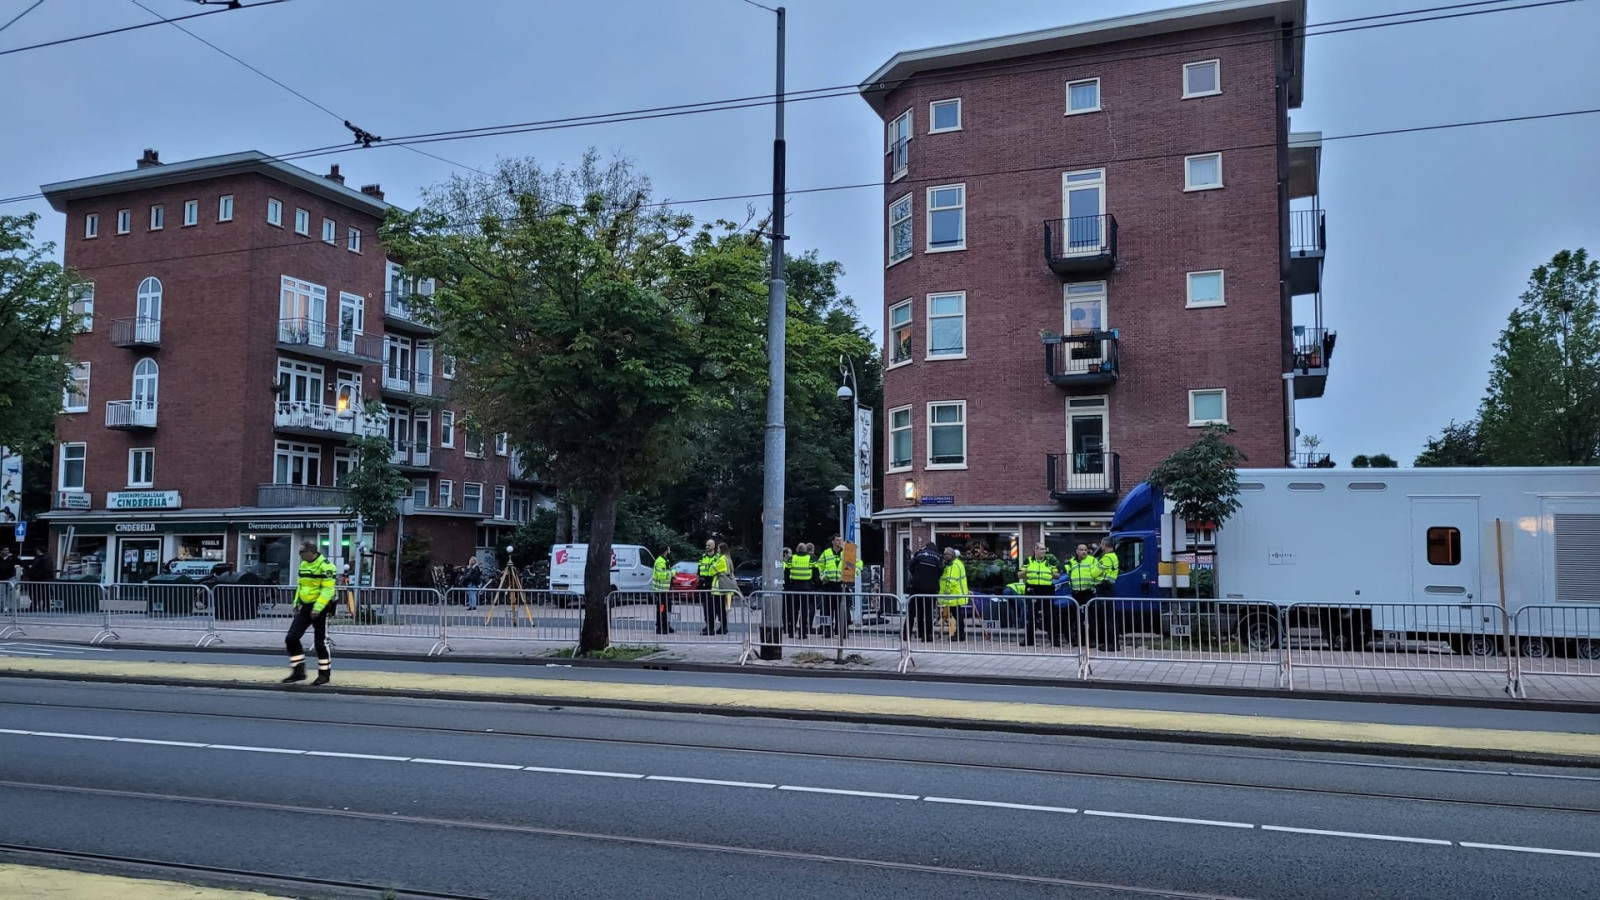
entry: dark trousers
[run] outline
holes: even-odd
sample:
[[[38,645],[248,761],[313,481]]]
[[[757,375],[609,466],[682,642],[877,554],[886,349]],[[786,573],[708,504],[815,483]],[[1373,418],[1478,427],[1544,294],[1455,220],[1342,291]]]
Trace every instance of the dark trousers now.
[[[670,614],[672,601],[670,588],[666,590],[655,591],[654,599],[656,606],[655,629],[658,634],[669,633],[673,630],[670,625]]]
[[[841,582],[822,582],[820,586],[821,593],[819,599],[834,620],[835,633],[847,635],[851,617],[849,602],[852,598],[844,589],[845,585]]]
[[[935,617],[935,596],[914,594],[909,598],[908,607],[908,622],[911,629],[919,640],[926,641],[931,641],[933,637],[933,625]]]
[[[726,615],[720,598],[711,590],[715,580],[711,577],[701,576],[699,583],[699,591],[705,625],[704,634],[712,634],[718,632],[717,623],[721,619],[721,630],[726,631]]]
[[[314,650],[318,658],[320,668],[328,668],[330,664],[330,657],[326,641],[328,607],[322,613],[314,615],[311,606],[296,604],[295,614],[286,636],[286,646],[292,664],[302,663],[304,658],[302,639],[308,627],[314,631]]]
[[[1030,646],[1035,644],[1035,629],[1041,628],[1047,632],[1053,646],[1061,646],[1063,610],[1055,605],[1053,585],[1027,585],[1027,598],[1024,602],[1028,606],[1024,637],[1022,644]]]
[[[1101,594],[1097,588],[1073,591],[1074,598],[1080,606],[1096,601],[1088,607],[1090,614],[1088,618],[1089,628],[1088,642],[1101,649],[1113,649],[1115,645],[1115,636],[1116,632],[1114,603],[1109,596]],[[1097,596],[1105,598],[1096,600]]]
[[[793,580],[787,585],[786,604],[786,611],[794,617],[787,622],[792,635],[803,639],[809,637],[816,606],[812,579]]]

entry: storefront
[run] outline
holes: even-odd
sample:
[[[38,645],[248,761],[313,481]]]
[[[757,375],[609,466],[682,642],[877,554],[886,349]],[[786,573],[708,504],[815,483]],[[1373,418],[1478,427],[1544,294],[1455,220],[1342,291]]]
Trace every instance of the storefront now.
[[[960,553],[967,569],[969,588],[976,592],[997,592],[1014,579],[1018,561],[1032,554],[1033,545],[1042,539],[1051,553],[1064,564],[1080,542],[1094,547],[1109,532],[1111,516],[1110,511],[1066,514],[1058,510],[1019,509],[1002,518],[989,509],[990,517],[961,518],[963,511],[958,508],[933,511],[885,510],[873,518],[883,526],[886,544],[886,589],[900,591],[910,557],[930,541],[941,550],[951,546]]]
[[[146,519],[99,511],[75,514],[60,510],[47,514],[59,579],[104,583],[142,583],[159,574],[172,573],[202,577],[223,566],[234,572],[249,572],[273,584],[290,584],[296,573],[298,545],[304,540],[314,541],[325,556],[337,565],[351,558],[356,533],[352,525],[335,519],[290,519],[254,518],[260,511],[190,511],[181,516],[152,514]],[[373,535],[368,531],[364,541],[370,552]]]

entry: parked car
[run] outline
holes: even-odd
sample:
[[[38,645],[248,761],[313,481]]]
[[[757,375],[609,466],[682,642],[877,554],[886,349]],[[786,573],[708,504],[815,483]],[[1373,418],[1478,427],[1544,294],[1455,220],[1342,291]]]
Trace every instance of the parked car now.
[[[674,564],[670,590],[679,591],[690,591],[697,590],[699,585],[698,563],[694,561],[682,561]]]
[[[762,567],[760,562],[752,561],[735,565],[733,573],[738,587],[742,594],[748,596],[761,589],[763,581],[762,576]]]

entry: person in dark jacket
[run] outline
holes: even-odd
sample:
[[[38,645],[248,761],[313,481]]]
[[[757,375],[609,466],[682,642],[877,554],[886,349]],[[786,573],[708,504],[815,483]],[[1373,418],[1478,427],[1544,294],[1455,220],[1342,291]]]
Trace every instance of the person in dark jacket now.
[[[908,625],[918,640],[931,641],[933,636],[934,608],[939,588],[939,580],[944,567],[943,556],[936,545],[931,541],[912,556],[907,565],[907,586],[909,595],[908,612]]]

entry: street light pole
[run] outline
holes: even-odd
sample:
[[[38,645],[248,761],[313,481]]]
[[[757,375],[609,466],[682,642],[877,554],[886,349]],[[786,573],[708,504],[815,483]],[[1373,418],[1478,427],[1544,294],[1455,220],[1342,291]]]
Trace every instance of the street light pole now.
[[[856,546],[855,576],[852,587],[853,597],[852,606],[853,618],[856,623],[864,623],[862,582],[863,578],[863,543],[860,525],[862,514],[859,504],[862,470],[857,458],[861,444],[860,423],[860,411],[862,407],[857,400],[859,389],[853,363],[848,356],[841,355],[840,360],[841,377],[847,380],[847,384],[840,387],[837,393],[840,398],[850,401],[851,429],[852,484],[853,490],[851,495],[855,506],[853,542]],[[841,524],[841,534],[845,534],[845,528]]]
[[[771,242],[771,270],[768,317],[769,384],[764,451],[762,564],[763,590],[760,660],[782,659],[782,596],[768,589],[770,585],[781,584],[781,552],[783,541],[786,462],[785,383],[787,301],[784,269],[786,165],[784,130],[785,7],[774,9],[777,16],[776,51],[775,136],[773,147],[773,180]]]

